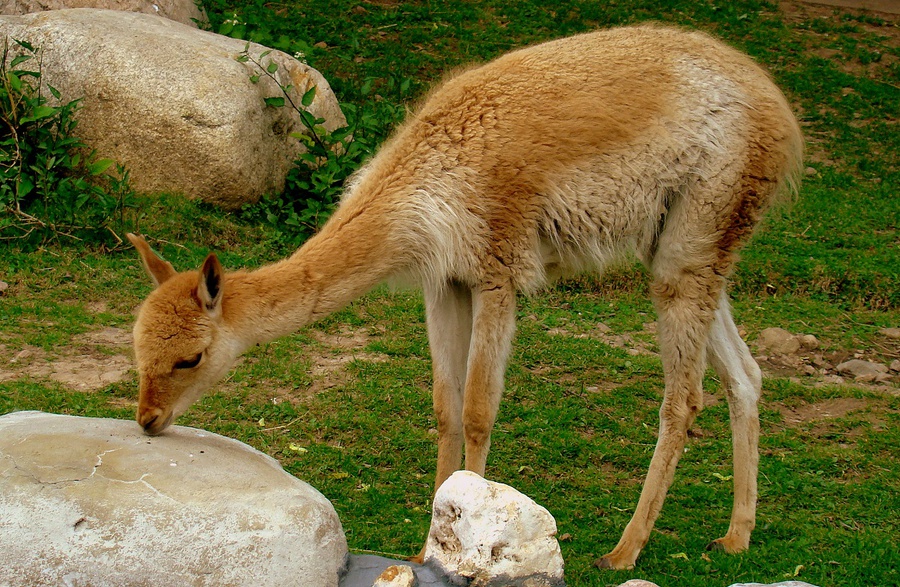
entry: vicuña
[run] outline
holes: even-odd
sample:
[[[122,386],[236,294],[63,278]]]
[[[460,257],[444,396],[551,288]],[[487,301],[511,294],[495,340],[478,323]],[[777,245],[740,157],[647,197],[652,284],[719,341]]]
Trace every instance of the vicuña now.
[[[648,539],[684,448],[687,432],[702,406],[701,382],[708,361],[722,380],[730,407],[734,460],[734,504],[729,531],[711,545],[733,553],[747,549],[755,520],[761,375],[731,316],[725,285],[739,250],[772,202],[796,190],[804,147],[800,130],[782,93],[750,58],[704,34],[659,26],[636,26],[584,34],[522,49],[461,73],[441,84],[349,183],[339,207],[318,234],[286,260],[251,271],[227,273],[211,253],[198,271],[178,273],[140,238],[130,234],[156,287],[142,306],[133,331],[141,384],[137,420],[148,434],[158,434],[226,373],[240,354],[253,345],[283,336],[339,309],[385,280],[412,279],[423,287],[433,367],[433,401],[438,430],[437,488],[460,465],[483,476],[513,336],[517,292],[534,292],[560,275],[602,270],[624,255],[633,254],[650,270],[665,383],[658,439],[637,507],[616,548],[596,562],[600,567],[631,568]]]

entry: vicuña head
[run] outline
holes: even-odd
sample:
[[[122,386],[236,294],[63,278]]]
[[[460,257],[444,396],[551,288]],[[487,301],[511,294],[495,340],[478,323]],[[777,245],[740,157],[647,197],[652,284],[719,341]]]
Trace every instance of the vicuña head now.
[[[148,434],[157,434],[166,428],[211,386],[224,376],[241,350],[228,331],[228,326],[223,319],[223,270],[216,256],[210,253],[199,271],[177,273],[171,264],[157,256],[142,237],[130,234],[128,238],[139,251],[146,269],[157,287],[142,305],[134,329],[135,353],[140,375],[140,390],[137,420]]]

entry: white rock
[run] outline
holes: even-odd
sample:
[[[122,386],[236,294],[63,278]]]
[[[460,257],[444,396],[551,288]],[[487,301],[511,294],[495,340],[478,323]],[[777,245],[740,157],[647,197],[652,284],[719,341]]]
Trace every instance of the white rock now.
[[[15,16],[0,16],[0,34],[27,41],[42,50],[43,80],[61,91],[63,101],[82,98],[77,135],[101,156],[111,158],[129,167],[132,187],[141,192],[177,192],[231,209],[283,189],[286,176],[303,147],[290,133],[304,131],[299,115],[290,108],[265,106],[264,98],[282,96],[276,84],[264,76],[254,85],[249,76],[260,73],[254,65],[235,61],[245,47],[246,42],[199,30],[167,19],[139,13],[91,9],[70,9]],[[320,73],[282,52],[274,51],[262,61],[277,63],[280,83],[293,86],[293,100],[299,105],[301,94],[315,84],[317,91],[309,110],[331,130],[347,125],[333,93]],[[249,53],[258,57],[266,48],[251,43]]]
[[[757,345],[760,349],[764,349],[771,354],[783,354],[787,355],[796,353],[801,347],[801,342],[798,337],[787,331],[781,328],[774,327],[763,330],[759,335],[757,339]]]
[[[446,480],[435,494],[431,527],[425,549],[425,562],[442,570],[453,583],[486,586],[530,585],[537,586],[563,585],[563,562],[556,536],[556,522],[547,510],[509,486],[485,480],[475,473],[460,470]]]
[[[407,565],[392,565],[385,569],[374,582],[373,587],[415,587],[418,583],[413,569]]]
[[[205,13],[195,0],[0,0],[0,15],[18,15],[44,11],[74,8],[97,8],[151,14],[170,19],[196,28],[198,22],[207,24],[208,20]]]
[[[618,586],[621,587],[660,587],[656,584],[645,580],[636,579],[632,579]]]
[[[23,412],[0,416],[0,543],[3,561],[0,584],[27,587],[42,585],[158,585],[310,587],[337,586],[348,555],[343,529],[331,504],[316,490],[286,473],[273,459],[240,442],[200,430],[176,426],[160,437],[146,437],[134,422]]]

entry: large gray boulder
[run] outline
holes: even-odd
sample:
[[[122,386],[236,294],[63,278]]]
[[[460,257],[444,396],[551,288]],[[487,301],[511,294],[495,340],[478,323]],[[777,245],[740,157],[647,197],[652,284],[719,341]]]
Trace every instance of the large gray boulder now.
[[[44,414],[39,412],[19,412],[0,416],[0,585],[22,587],[58,585],[134,587],[152,585],[312,587],[337,586],[348,555],[344,533],[332,505],[315,489],[284,472],[276,461],[240,442],[200,430],[176,426],[160,437],[146,437],[134,422]]]
[[[58,89],[65,101],[83,97],[77,134],[101,156],[111,158],[129,167],[133,188],[143,192],[178,192],[231,209],[283,190],[286,174],[303,147],[290,133],[305,131],[298,114],[289,108],[266,106],[264,98],[282,96],[278,86],[263,75],[257,84],[249,76],[260,73],[254,65],[236,61],[247,43],[147,14],[93,9],[70,9],[15,16],[0,16],[0,34],[27,41],[42,50],[43,80]],[[347,125],[334,94],[320,73],[283,52],[273,51],[262,60],[277,63],[280,84],[293,87],[293,100],[299,105],[302,94],[313,85],[318,89],[309,111],[324,121],[329,131]],[[250,52],[255,58],[267,49],[251,43]]]
[[[0,15],[18,15],[51,10],[56,10],[72,8],[97,8],[145,13],[161,16],[190,26],[197,27],[197,23],[207,23],[208,19],[195,0],[0,0]]]

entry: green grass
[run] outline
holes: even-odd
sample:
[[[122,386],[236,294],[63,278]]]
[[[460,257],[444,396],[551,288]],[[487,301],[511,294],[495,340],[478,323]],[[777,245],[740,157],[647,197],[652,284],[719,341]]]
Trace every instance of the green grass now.
[[[643,325],[655,320],[641,270],[623,266],[604,279],[578,278],[520,302],[518,332],[488,467],[489,478],[510,484],[548,508],[558,521],[568,585],[616,585],[632,577],[648,578],[663,587],[779,581],[794,577],[817,585],[868,586],[897,584],[900,493],[896,455],[900,440],[900,397],[895,386],[822,385],[816,377],[773,377],[764,381],[758,526],[749,552],[737,556],[703,550],[708,541],[725,533],[730,512],[731,472],[727,405],[711,376],[705,389],[719,400],[701,413],[656,528],[634,572],[599,572],[591,563],[614,546],[636,502],[655,440],[663,373],[656,355],[636,355],[597,340],[598,323],[655,349]],[[365,107],[390,130],[397,105],[411,105],[449,68],[494,56],[524,44],[604,26],[654,20],[707,30],[750,53],[769,68],[796,108],[808,140],[810,174],[795,205],[773,213],[745,251],[733,281],[735,315],[750,340],[770,325],[818,336],[825,353],[858,352],[886,363],[900,357],[899,344],[878,334],[880,328],[900,325],[900,222],[897,115],[900,110],[900,53],[896,23],[819,8],[786,19],[775,3],[747,1],[506,2],[224,2],[207,3],[214,28],[238,11],[246,34],[291,53],[299,51],[331,81],[341,101]],[[239,439],[277,458],[290,472],[322,491],[338,509],[352,549],[410,555],[417,552],[427,531],[436,452],[430,393],[430,366],[421,296],[417,292],[377,290],[348,308],[302,332],[251,350],[230,376],[178,421]],[[55,245],[36,248],[0,243],[0,279],[11,286],[0,298],[0,374],[16,369],[10,359],[30,347],[45,361],[71,353],[75,336],[107,327],[130,328],[134,309],[151,288],[134,253]],[[146,200],[141,229],[178,269],[198,267],[207,251],[216,249],[227,268],[255,267],[287,252],[265,227],[176,197]],[[94,392],[75,392],[46,379],[0,377],[0,413],[28,408],[87,416],[132,418],[138,386],[133,376]],[[787,418],[814,405],[850,406],[833,417]]]

